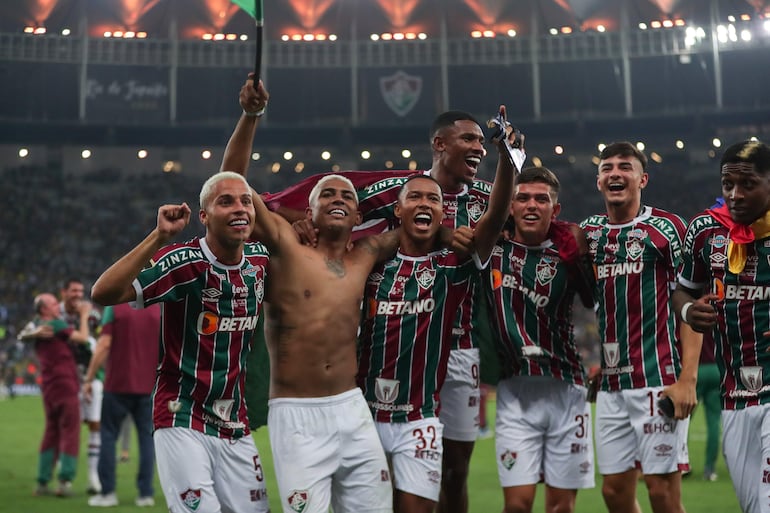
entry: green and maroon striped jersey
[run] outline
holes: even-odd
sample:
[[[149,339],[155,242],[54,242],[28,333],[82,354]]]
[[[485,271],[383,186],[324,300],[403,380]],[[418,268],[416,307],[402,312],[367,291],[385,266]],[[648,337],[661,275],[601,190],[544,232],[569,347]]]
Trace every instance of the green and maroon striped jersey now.
[[[143,270],[134,282],[139,306],[162,302],[160,363],[154,392],[154,428],[184,427],[222,438],[237,438],[249,434],[246,406],[243,396],[247,357],[263,300],[265,273],[269,260],[268,250],[260,243],[246,242],[242,262],[228,267],[218,262],[204,239],[197,238],[185,243],[174,244],[161,249],[154,257],[152,267]]]
[[[747,244],[747,259],[743,271],[737,275],[727,269],[727,251],[730,231],[705,212],[693,218],[688,227],[684,242],[682,271],[679,280],[684,287],[699,290],[710,290],[720,298],[712,303],[718,314],[717,323],[713,331],[716,348],[716,360],[721,376],[722,409],[733,410],[770,403],[770,338],[762,336],[764,332],[770,330],[770,237]]]
[[[580,223],[586,234],[593,260],[596,279],[597,314],[602,345],[602,390],[607,391],[663,386],[675,383],[680,370],[680,359],[677,348],[678,318],[671,310],[671,296],[681,259],[682,241],[687,226],[681,217],[663,210],[645,206],[637,217],[627,224],[611,225],[606,215],[592,216]]]
[[[399,253],[395,258],[376,268],[370,275],[366,284],[364,309],[359,348],[359,366],[357,380],[377,422],[404,422],[437,416],[439,405],[439,392],[445,378],[451,342],[452,328],[458,306],[468,292],[470,277],[479,273],[475,258],[460,261],[455,252],[441,251],[422,257],[409,257]]]
[[[486,210],[492,185],[488,182],[481,180],[475,180],[471,186],[464,185],[459,193],[443,192],[444,226],[454,229],[465,226],[474,228]],[[365,221],[363,226],[370,230],[379,220],[389,220],[391,226],[397,222],[394,214],[394,210],[402,184],[407,180],[407,176],[386,178],[358,190],[359,206]],[[456,318],[452,349],[466,349],[478,347],[477,333],[472,327],[488,320],[479,317],[479,301],[483,301],[483,290],[480,284],[480,275],[474,275],[471,280],[471,287],[469,293],[459,307]],[[430,171],[423,171],[425,175]]]
[[[538,247],[527,246],[511,241],[503,241],[494,248],[490,262],[489,284],[496,328],[500,337],[499,348],[506,357],[502,363],[505,376],[549,376],[572,384],[585,385],[584,369],[573,337],[572,308],[575,292],[568,279],[569,271],[566,264],[560,259],[558,249],[548,240]]]

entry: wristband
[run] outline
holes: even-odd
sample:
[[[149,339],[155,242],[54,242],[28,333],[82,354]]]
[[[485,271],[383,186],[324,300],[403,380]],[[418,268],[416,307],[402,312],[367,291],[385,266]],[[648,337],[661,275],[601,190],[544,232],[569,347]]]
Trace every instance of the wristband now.
[[[680,313],[681,319],[686,323],[688,322],[686,318],[688,311],[692,305],[694,301],[687,301],[683,306]]]
[[[266,105],[257,111],[251,112],[244,110],[243,109],[243,114],[248,117],[258,117],[256,118],[262,117],[265,113],[266,109]]]

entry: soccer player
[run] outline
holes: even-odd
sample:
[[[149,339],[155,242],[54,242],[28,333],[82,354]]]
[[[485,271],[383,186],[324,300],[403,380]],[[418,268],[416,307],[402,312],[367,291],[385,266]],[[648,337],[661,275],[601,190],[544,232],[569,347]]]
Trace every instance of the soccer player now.
[[[376,268],[367,281],[364,319],[361,332],[358,380],[374,416],[379,434],[392,465],[395,490],[394,509],[398,512],[432,512],[439,498],[443,454],[442,433],[444,426],[439,420],[439,393],[446,377],[455,312],[470,290],[471,280],[486,263],[506,217],[512,193],[514,166],[508,159],[500,157],[489,206],[473,232],[474,258],[463,257],[454,252],[434,252],[435,236],[442,222],[445,202],[440,184],[428,174],[411,175],[401,187],[394,213],[400,222],[401,229],[399,253],[391,260]],[[469,147],[475,147],[481,137],[473,136]],[[496,141],[501,154],[505,151],[503,142]]]
[[[498,473],[503,490],[505,512],[531,512],[538,482],[545,481],[545,511],[574,512],[577,489],[594,487],[593,444],[591,432],[591,409],[587,400],[585,372],[573,336],[572,309],[576,292],[586,307],[593,307],[593,275],[585,236],[578,226],[555,220],[561,207],[558,201],[560,184],[557,177],[545,167],[525,168],[516,178],[511,211],[512,224],[493,251],[490,266],[490,288],[496,329],[500,334],[500,349],[505,377],[497,384],[496,449]]]
[[[191,211],[187,204],[160,206],[158,213],[157,226],[143,241],[104,272],[93,286],[92,297],[100,304],[111,305],[134,300],[139,307],[162,302],[161,357],[153,399],[154,441],[159,477],[169,510],[202,513],[268,512],[269,508],[260,456],[249,432],[247,413],[242,391],[245,377],[245,363],[262,304],[269,255],[264,245],[247,241],[254,227],[255,211],[250,187],[243,177],[235,173],[218,173],[207,180],[201,188],[199,218],[206,229],[205,236],[188,242],[165,245],[189,223]],[[143,268],[152,258],[152,267]]]
[[[311,191],[307,216],[318,229],[318,243],[314,246],[302,245],[290,223],[277,214],[270,212],[258,195],[254,194],[257,216],[253,237],[264,242],[270,252],[269,283],[265,293],[266,309],[265,334],[271,363],[268,425],[283,510],[326,513],[331,505],[335,511],[392,512],[392,490],[387,462],[361,390],[356,385],[356,342],[360,319],[360,304],[366,279],[375,263],[393,255],[397,248],[398,231],[350,242],[353,227],[360,222],[355,189],[350,181],[340,176],[327,175]]]
[[[680,261],[685,222],[677,215],[641,204],[641,194],[647,183],[646,156],[629,142],[617,142],[604,147],[599,156],[597,187],[605,200],[606,214],[592,216],[581,223],[587,237],[596,275],[596,298],[601,344],[602,379],[597,399],[596,416],[597,463],[603,478],[602,494],[610,513],[639,510],[636,501],[637,466],[641,467],[653,511],[657,513],[678,513],[681,509],[681,477],[679,465],[686,439],[686,423],[665,416],[657,407],[658,398],[668,394],[675,403],[677,419],[687,418],[695,404],[698,353],[686,354],[680,382],[680,356],[677,350],[677,322],[671,306],[671,297]]]
[[[72,482],[75,478],[80,440],[80,430],[79,379],[73,345],[88,344],[88,318],[91,312],[91,303],[82,300],[77,305],[79,316],[77,330],[67,324],[60,316],[59,302],[52,294],[44,293],[37,296],[34,301],[36,317],[19,335],[20,340],[34,341],[36,354],[41,367],[41,388],[45,413],[45,429],[40,448],[36,495],[48,495],[53,493],[48,487],[58,460],[59,468],[59,486],[55,493],[63,498],[72,494]]]
[[[683,252],[684,263],[674,297],[675,311],[698,332],[712,332],[716,348],[716,360],[721,376],[723,447],[725,459],[742,511],[746,513],[770,512],[767,499],[770,489],[770,364],[770,149],[765,143],[749,140],[732,145],[725,150],[720,163],[722,195],[726,204],[705,211],[692,219],[687,229]]]

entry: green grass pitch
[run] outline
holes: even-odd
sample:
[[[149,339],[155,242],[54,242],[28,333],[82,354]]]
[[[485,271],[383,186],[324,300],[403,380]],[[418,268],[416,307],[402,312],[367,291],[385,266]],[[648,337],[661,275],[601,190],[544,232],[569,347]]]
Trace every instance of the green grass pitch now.
[[[75,496],[65,499],[50,497],[33,497],[37,464],[37,452],[43,429],[43,413],[41,397],[18,397],[0,402],[0,513],[79,513],[98,510],[87,505],[86,484],[85,427],[83,431],[78,475],[74,484]],[[721,455],[717,464],[718,482],[706,482],[702,479],[705,427],[701,411],[696,411],[690,427],[690,456],[693,472],[683,483],[683,502],[688,513],[731,513],[740,511]],[[469,483],[470,513],[499,513],[502,509],[502,494],[498,483],[494,452],[494,442],[492,438],[478,441],[473,459]],[[141,511],[132,504],[135,498],[136,444],[135,438],[132,442],[132,455],[129,463],[118,463],[117,492],[121,505],[108,510],[114,513],[125,513]],[[265,465],[272,511],[276,513],[280,511],[267,432],[264,428],[253,434]],[[577,498],[577,513],[590,513],[606,511],[600,492],[601,478],[597,475],[597,488],[580,491]],[[149,513],[161,513],[167,510],[156,476],[156,507],[141,509]],[[651,512],[643,483],[639,483],[638,490],[639,502],[644,512]],[[543,491],[539,489],[534,512],[544,512]],[[490,404],[490,418],[494,417],[494,406]]]

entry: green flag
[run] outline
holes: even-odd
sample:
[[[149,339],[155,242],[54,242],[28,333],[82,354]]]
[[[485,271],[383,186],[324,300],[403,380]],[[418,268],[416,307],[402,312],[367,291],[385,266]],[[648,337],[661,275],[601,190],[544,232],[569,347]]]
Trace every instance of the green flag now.
[[[263,14],[263,4],[262,0],[231,0],[231,2],[235,4],[245,11],[256,20],[258,25],[262,24],[264,19]]]

